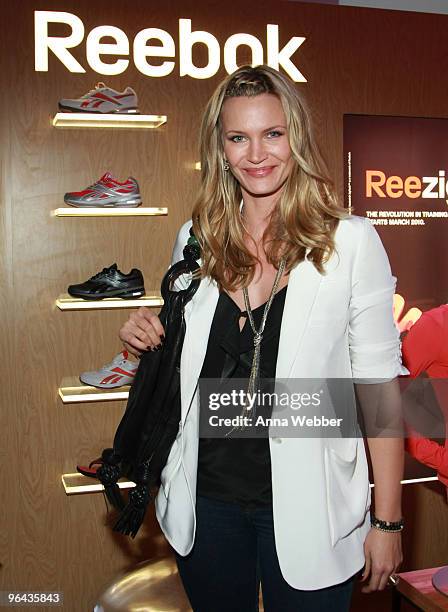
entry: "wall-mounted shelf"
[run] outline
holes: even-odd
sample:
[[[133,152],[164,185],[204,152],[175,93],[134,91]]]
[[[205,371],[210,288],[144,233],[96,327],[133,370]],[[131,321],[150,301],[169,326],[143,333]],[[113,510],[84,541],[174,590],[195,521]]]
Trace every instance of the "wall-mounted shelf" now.
[[[80,113],[57,113],[52,120],[52,126],[62,128],[97,128],[154,129],[159,127],[167,122],[167,115],[116,114]]]
[[[128,398],[130,386],[128,385],[112,389],[101,389],[81,383],[79,379],[75,377],[68,377],[62,379],[60,386],[58,390],[58,394],[63,403],[101,402],[105,401],[124,400]]]
[[[103,490],[103,486],[95,479],[87,477],[79,473],[68,473],[61,476],[66,495],[79,494],[85,494],[89,493],[100,492]],[[136,483],[123,479],[117,482],[120,489],[129,489],[134,487]],[[417,483],[425,481],[436,481],[438,477],[432,477],[432,478],[409,480],[411,481],[401,481],[405,484],[412,483]]]
[[[73,473],[62,474],[61,479],[66,495],[91,493],[96,492],[100,492],[104,490],[103,486],[100,482],[93,478],[87,477],[77,472]],[[118,485],[120,489],[127,489],[135,487],[135,483],[124,479],[118,480]]]
[[[61,207],[52,211],[51,215],[55,217],[123,217],[146,216],[159,216],[168,214],[168,208],[164,207],[134,207],[136,208],[124,207],[95,207],[89,208],[85,207]]]
[[[61,294],[56,300],[55,305],[61,310],[95,310],[99,309],[126,308],[137,308],[141,306],[154,307],[161,307],[163,304],[163,300],[160,294],[147,295],[143,297],[136,299],[108,298],[101,300],[84,300],[80,298],[75,298],[67,294]]]
[[[438,481],[438,477],[436,476],[431,476],[429,477],[421,477],[409,479],[403,479],[400,481],[402,485],[409,484],[419,484],[425,482],[429,482]],[[370,489],[374,489],[375,485],[373,483],[369,483]]]

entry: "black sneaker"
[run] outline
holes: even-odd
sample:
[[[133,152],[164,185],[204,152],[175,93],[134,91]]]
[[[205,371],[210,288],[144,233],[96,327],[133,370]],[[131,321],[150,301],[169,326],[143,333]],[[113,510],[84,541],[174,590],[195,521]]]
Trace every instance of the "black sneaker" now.
[[[133,298],[137,298],[145,295],[144,280],[141,271],[137,269],[133,269],[127,274],[122,273],[117,267],[116,263],[108,268],[105,268],[85,282],[80,284],[72,285],[68,286],[68,292],[71,296],[81,298],[88,300],[100,300],[108,297]]]

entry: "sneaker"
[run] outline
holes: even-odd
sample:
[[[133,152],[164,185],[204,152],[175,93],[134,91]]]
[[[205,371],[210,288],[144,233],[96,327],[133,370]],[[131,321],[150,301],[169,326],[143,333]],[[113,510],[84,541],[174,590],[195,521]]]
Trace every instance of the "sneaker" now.
[[[96,183],[78,192],[70,192],[65,194],[64,199],[65,203],[71,206],[78,207],[138,207],[142,202],[138,183],[135,178],[129,177],[126,181],[121,182],[114,178],[110,172],[106,172]]]
[[[60,110],[68,112],[110,113],[127,114],[135,114],[139,113],[136,93],[131,87],[127,87],[123,92],[119,92],[111,88],[101,82],[96,85],[94,89],[77,99],[61,99],[58,104]]]
[[[112,266],[105,268],[85,282],[68,286],[68,292],[71,296],[81,298],[87,300],[99,300],[110,297],[131,298],[137,298],[145,295],[144,281],[143,276],[140,270],[134,268],[127,275],[118,270],[116,262]]]
[[[124,350],[115,356],[111,363],[104,365],[98,371],[84,372],[79,377],[84,384],[103,389],[110,389],[126,385],[132,384],[136,372],[138,367],[138,363],[129,359],[129,355],[128,351]]]

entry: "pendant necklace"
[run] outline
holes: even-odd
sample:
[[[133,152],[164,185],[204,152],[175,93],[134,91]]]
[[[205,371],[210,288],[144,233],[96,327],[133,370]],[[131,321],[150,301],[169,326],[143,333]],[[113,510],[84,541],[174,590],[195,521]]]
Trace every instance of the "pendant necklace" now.
[[[247,287],[243,287],[243,296],[248,319],[254,335],[253,339],[254,351],[248,385],[247,394],[254,397],[258,389],[259,383],[260,355],[262,339],[268,314],[270,309],[280,281],[285,269],[286,261],[283,257],[280,262],[268,300],[265,305],[261,322],[258,330],[256,328],[249,299]],[[245,424],[245,417],[250,417],[255,418],[255,403],[252,409],[249,403],[244,403],[242,412],[240,416],[241,423]],[[247,427],[243,425],[234,427],[229,431],[226,437],[234,430],[243,430]]]

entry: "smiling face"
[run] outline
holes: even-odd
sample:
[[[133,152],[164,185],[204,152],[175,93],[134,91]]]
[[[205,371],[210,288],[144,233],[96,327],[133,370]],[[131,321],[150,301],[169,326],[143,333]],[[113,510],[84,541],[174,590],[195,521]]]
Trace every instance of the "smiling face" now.
[[[279,98],[272,94],[264,93],[259,95],[250,97],[244,96],[227,98],[222,106],[221,119],[224,154],[229,164],[231,171],[245,193],[257,197],[277,196],[289,175],[293,166],[293,159],[288,137],[285,115]]]

